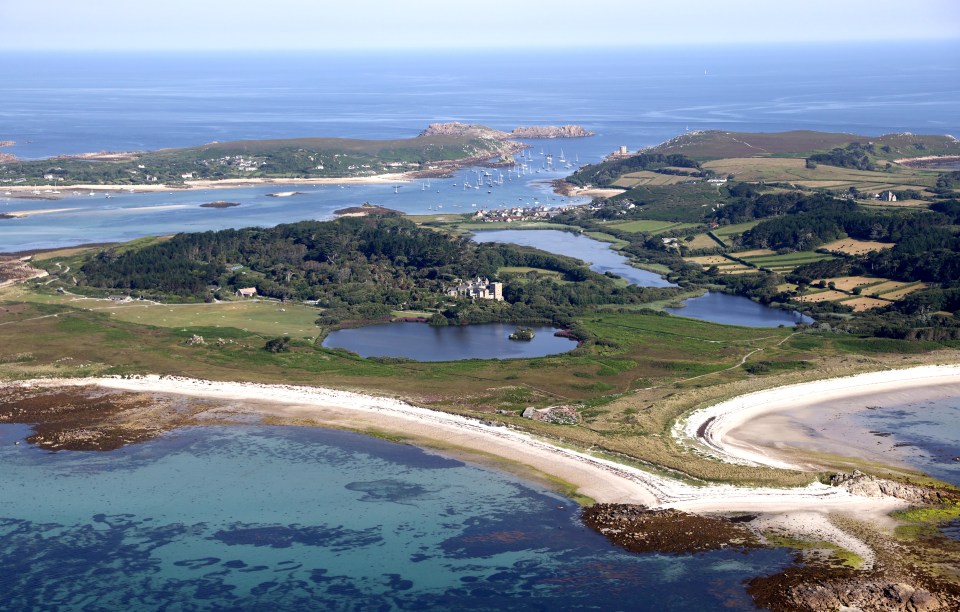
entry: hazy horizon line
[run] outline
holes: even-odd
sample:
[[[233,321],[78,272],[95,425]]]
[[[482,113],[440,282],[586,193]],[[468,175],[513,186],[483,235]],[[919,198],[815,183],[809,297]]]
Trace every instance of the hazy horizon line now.
[[[934,38],[905,38],[893,40],[887,38],[865,39],[749,41],[664,42],[660,41],[623,43],[547,44],[479,46],[399,46],[367,47],[351,46],[305,47],[144,47],[36,47],[0,46],[0,51],[28,53],[61,52],[122,53],[195,53],[199,52],[216,53],[295,53],[318,52],[378,53],[389,52],[511,52],[589,50],[606,50],[700,48],[797,47],[838,46],[855,46],[869,43],[924,44],[960,43],[960,36]]]

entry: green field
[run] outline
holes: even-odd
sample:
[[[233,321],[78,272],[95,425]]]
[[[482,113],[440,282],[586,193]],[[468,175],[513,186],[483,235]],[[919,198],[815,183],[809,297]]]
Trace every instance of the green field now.
[[[314,323],[321,311],[315,307],[296,303],[280,303],[274,300],[254,300],[191,304],[162,304],[146,301],[133,301],[125,303],[115,303],[110,300],[52,293],[41,293],[20,290],[16,292],[9,292],[4,296],[30,302],[98,312],[120,321],[174,329],[204,328],[214,331],[221,328],[238,330],[268,337],[288,335],[297,338],[315,338],[320,330]]]
[[[737,181],[758,182],[786,182],[802,188],[820,188],[841,191],[853,187],[864,193],[878,193],[889,190],[911,189],[923,192],[935,185],[938,172],[917,170],[897,165],[886,171],[869,171],[818,164],[813,168],[807,168],[804,159],[750,157],[752,158],[730,158],[706,162],[703,167],[722,175],[733,175]]]
[[[642,186],[634,188],[612,198],[611,201],[629,200],[636,203],[643,218],[647,220],[677,222],[697,224],[702,223],[712,207],[727,200],[719,186],[705,183],[696,183],[667,186]]]
[[[791,270],[801,265],[821,260],[834,259],[829,255],[820,253],[803,251],[779,255],[769,255],[753,257],[745,257],[743,260],[762,268],[770,269],[777,271]],[[731,253],[732,256],[737,256],[736,253]]]
[[[802,130],[773,133],[755,133],[708,130],[681,135],[653,148],[653,152],[666,154],[677,153],[700,160],[742,157],[805,157],[811,153],[828,151],[836,147],[843,147],[853,142],[872,142],[878,150],[885,145],[891,148],[889,153],[878,151],[884,158],[891,159],[929,155],[960,155],[960,142],[948,136],[899,133],[876,136],[864,136],[842,133],[830,133]]]
[[[639,219],[623,222],[611,223],[609,226],[623,231],[634,233],[639,233],[658,234],[668,231],[698,227],[699,224],[674,222],[669,221],[655,220]]]
[[[762,221],[758,219],[742,223],[721,226],[712,232],[722,239],[736,234],[740,234],[753,228]]]

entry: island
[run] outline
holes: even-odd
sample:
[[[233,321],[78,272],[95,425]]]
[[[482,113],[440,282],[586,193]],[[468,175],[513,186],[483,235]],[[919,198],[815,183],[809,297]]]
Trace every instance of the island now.
[[[0,292],[0,422],[29,425],[26,443],[50,450],[112,451],[178,428],[251,422],[339,427],[481,459],[493,455],[523,476],[545,482],[584,505],[583,521],[625,550],[686,554],[721,548],[789,547],[797,551],[794,565],[751,580],[747,588],[757,604],[776,610],[832,608],[956,609],[960,602],[960,548],[939,529],[960,517],[960,489],[902,461],[877,461],[851,444],[840,453],[817,451],[812,436],[766,425],[759,442],[745,430],[751,421],[819,409],[813,400],[849,403],[866,393],[930,393],[960,384],[960,197],[960,173],[901,163],[910,156],[955,154],[957,143],[943,136],[700,132],[579,168],[563,182],[568,189],[604,189],[590,203],[517,218],[492,213],[411,216],[369,202],[339,210],[339,219],[143,238],[123,244],[76,246],[3,258],[8,283]],[[516,326],[549,325],[577,343],[568,353],[531,358],[420,362],[322,346],[332,330],[396,322],[421,326],[426,333],[468,330],[488,322]],[[547,228],[607,243],[633,265],[666,277],[669,286],[641,286],[565,253],[469,239],[477,227]],[[809,317],[780,327],[733,326],[667,314],[671,306],[707,293],[732,295]],[[452,288],[473,277],[500,288],[499,298]],[[891,431],[864,432],[873,447],[886,443]],[[483,138],[473,134],[423,138]]]
[[[527,327],[518,327],[507,337],[511,340],[518,341],[531,341],[535,337],[535,333],[531,328]]]
[[[201,204],[200,207],[207,208],[215,208],[219,209],[235,207],[241,205],[238,203],[219,200],[217,201]]]
[[[19,194],[42,185],[69,189],[114,188],[162,189],[252,185],[272,182],[311,184],[334,182],[380,182],[444,176],[466,165],[508,165],[513,163],[511,155],[527,146],[515,139],[574,138],[591,136],[591,132],[575,125],[522,127],[506,132],[482,126],[455,122],[431,125],[414,138],[390,140],[366,140],[335,138],[304,138],[218,142],[193,147],[155,151],[101,152],[59,156],[41,160],[7,160],[18,162],[0,167],[0,181]]]

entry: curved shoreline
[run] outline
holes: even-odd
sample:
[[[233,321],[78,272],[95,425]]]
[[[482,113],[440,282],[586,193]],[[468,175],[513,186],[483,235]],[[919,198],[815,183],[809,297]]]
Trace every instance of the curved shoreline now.
[[[347,428],[377,427],[500,457],[526,465],[575,485],[581,493],[601,502],[641,504],[656,508],[672,508],[697,512],[734,512],[853,511],[880,516],[906,505],[902,501],[891,497],[871,498],[854,495],[843,489],[815,482],[800,488],[743,487],[717,484],[694,486],[589,454],[549,443],[519,431],[461,416],[418,407],[400,400],[316,387],[209,381],[185,378],[149,375],[127,378],[42,379],[17,384],[48,387],[86,386],[91,385],[118,390],[182,395],[239,402],[238,411],[286,419],[312,419],[325,424]]]
[[[673,435],[677,440],[724,462],[735,464],[797,470],[805,470],[804,466],[789,462],[776,456],[768,449],[733,439],[732,432],[749,420],[765,414],[788,411],[792,408],[818,403],[841,400],[862,395],[949,384],[960,384],[960,364],[926,366],[861,374],[773,388],[739,396],[694,412],[674,424]]]

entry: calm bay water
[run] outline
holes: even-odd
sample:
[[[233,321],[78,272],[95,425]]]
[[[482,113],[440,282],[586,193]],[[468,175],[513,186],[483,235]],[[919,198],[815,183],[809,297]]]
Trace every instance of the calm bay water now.
[[[771,413],[757,417],[737,430],[736,437],[761,446],[772,444],[845,456],[860,457],[879,463],[892,462],[913,467],[960,487],[960,383],[926,387],[915,387],[880,393],[868,393],[842,400],[814,403],[782,413]],[[777,441],[769,441],[769,431],[778,431]]]
[[[451,361],[467,359],[505,359],[539,357],[567,352],[576,347],[576,342],[567,338],[555,336],[556,328],[539,326],[532,327],[536,336],[530,341],[514,341],[507,338],[517,326],[504,324],[485,324],[481,325],[436,327],[421,323],[401,322],[339,330],[329,333],[322,345],[327,348],[345,348],[364,357],[384,356],[409,358],[419,361]]]
[[[582,235],[556,230],[492,230],[475,232],[471,239],[479,243],[494,242],[509,243],[537,248],[546,252],[573,257],[588,262],[590,269],[600,273],[610,272],[622,277],[634,285],[652,287],[671,287],[676,286],[655,273],[631,266],[626,258],[610,248],[609,244]]]
[[[0,589],[3,609],[66,610],[95,609],[476,609],[720,610],[752,608],[741,583],[750,576],[776,571],[790,561],[786,550],[726,551],[688,555],[627,554],[579,523],[577,507],[569,500],[508,476],[405,446],[348,433],[309,428],[214,427],[179,430],[154,441],[106,453],[50,453],[11,442],[27,434],[25,426],[0,426],[0,458],[5,466],[0,499]]]

